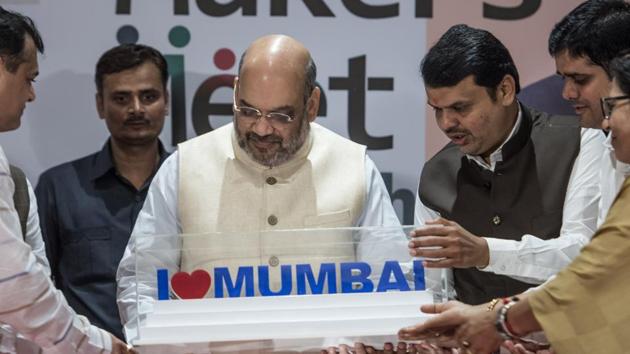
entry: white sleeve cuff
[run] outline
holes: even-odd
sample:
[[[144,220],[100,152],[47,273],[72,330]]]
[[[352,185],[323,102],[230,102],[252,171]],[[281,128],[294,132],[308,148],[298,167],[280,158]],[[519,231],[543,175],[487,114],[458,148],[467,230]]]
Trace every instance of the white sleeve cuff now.
[[[486,239],[489,251],[489,264],[485,267],[478,267],[478,270],[486,272],[491,272],[499,274],[505,274],[509,269],[509,265],[514,261],[513,257],[517,254],[519,243],[518,241],[493,238],[484,238]]]

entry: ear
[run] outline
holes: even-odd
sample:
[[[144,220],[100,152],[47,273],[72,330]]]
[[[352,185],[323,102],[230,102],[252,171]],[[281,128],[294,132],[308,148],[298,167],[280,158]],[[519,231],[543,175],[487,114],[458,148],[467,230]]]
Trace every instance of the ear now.
[[[320,102],[321,91],[320,91],[319,87],[316,86],[311,93],[311,94],[307,102],[307,117],[309,122],[313,122],[316,119],[319,108]]]
[[[170,93],[168,89],[164,91],[165,107],[165,115],[169,115],[170,111]]]
[[[0,78],[7,72],[6,67],[6,61],[4,56],[0,56]]]
[[[516,84],[514,78],[510,75],[505,75],[499,84],[497,88],[497,98],[502,105],[507,106],[512,105],[516,98]]]
[[[100,119],[105,119],[104,110],[104,104],[103,100],[102,93],[97,92],[95,95],[95,100],[98,114],[99,114]]]

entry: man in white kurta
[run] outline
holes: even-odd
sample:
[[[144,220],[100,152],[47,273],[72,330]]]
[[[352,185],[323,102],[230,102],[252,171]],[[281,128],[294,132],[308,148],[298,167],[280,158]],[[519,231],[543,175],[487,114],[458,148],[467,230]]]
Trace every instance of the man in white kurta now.
[[[180,144],[178,150],[165,161],[153,181],[118,270],[118,302],[128,341],[135,338],[138,311],[149,312],[156,290],[135,282],[137,251],[157,242],[151,235],[168,235],[219,232],[238,232],[244,235],[230,234],[229,240],[214,238],[197,239],[197,243],[184,238],[182,247],[199,251],[165,252],[160,257],[161,267],[188,271],[230,262],[217,248],[243,245],[238,263],[267,264],[274,268],[277,264],[306,263],[325,260],[334,261],[372,256],[339,252],[332,247],[325,249],[316,248],[316,252],[308,255],[297,252],[274,252],[274,239],[263,240],[272,250],[248,247],[248,232],[294,229],[395,225],[399,224],[383,181],[377,169],[365,152],[365,147],[348,140],[313,122],[317,114],[320,92],[315,85],[315,66],[307,50],[294,39],[284,36],[266,36],[255,41],[242,57],[234,94],[234,123]],[[388,250],[379,249],[377,257],[404,258],[405,249],[392,247]],[[283,239],[282,249],[303,248],[308,239],[298,237],[294,239]],[[345,234],[332,235],[331,242],[343,242]]]

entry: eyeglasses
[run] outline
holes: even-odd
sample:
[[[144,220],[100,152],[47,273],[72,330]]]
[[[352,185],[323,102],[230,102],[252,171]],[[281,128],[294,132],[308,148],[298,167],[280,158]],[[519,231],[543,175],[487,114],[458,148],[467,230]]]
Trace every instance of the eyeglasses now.
[[[235,84],[233,92],[233,109],[236,114],[237,112],[237,117],[241,119],[252,123],[256,122],[263,117],[268,121],[270,125],[275,128],[279,128],[284,126],[292,122],[296,118],[293,116],[285,113],[277,112],[268,112],[265,114],[260,110],[256,108],[248,106],[240,105],[236,105],[236,92],[237,88]]]
[[[600,100],[601,107],[604,117],[604,119],[610,119],[611,114],[617,103],[617,101],[625,99],[629,99],[630,97],[629,95],[621,95],[623,96],[606,97],[602,97]]]

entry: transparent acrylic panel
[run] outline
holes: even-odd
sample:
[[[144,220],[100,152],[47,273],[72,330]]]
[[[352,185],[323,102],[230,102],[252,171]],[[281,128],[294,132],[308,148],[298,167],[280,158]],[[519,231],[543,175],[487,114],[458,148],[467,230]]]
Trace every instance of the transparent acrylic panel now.
[[[396,333],[402,327],[424,321],[429,316],[418,311],[421,304],[445,301],[448,290],[444,272],[438,271],[429,278],[422,265],[422,260],[408,255],[408,235],[414,227],[371,227],[361,228],[309,229],[269,231],[246,233],[220,233],[162,236],[144,236],[137,239],[136,281],[138,321],[138,336],[130,341],[143,353],[197,353],[246,351],[281,352],[316,352],[327,347],[362,342],[380,349],[385,342],[397,342]]]

